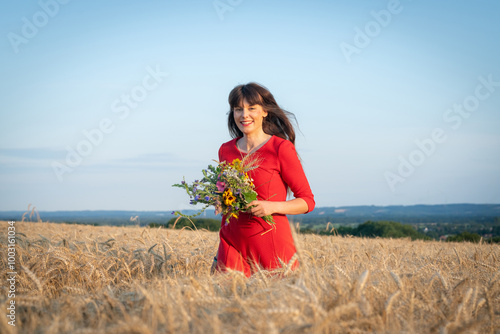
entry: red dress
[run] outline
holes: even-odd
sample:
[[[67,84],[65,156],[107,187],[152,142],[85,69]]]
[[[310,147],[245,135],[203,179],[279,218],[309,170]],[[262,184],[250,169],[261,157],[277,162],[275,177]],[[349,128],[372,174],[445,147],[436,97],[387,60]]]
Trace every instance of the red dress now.
[[[225,223],[226,216],[222,218],[220,234],[220,242],[217,260],[217,266],[219,270],[223,271],[227,268],[244,272],[246,276],[250,276],[255,270],[256,265],[264,269],[275,269],[281,266],[279,258],[286,264],[296,252],[287,215],[276,214],[272,215],[277,225],[273,227],[260,218],[247,213],[240,213],[239,218],[231,218],[229,224]],[[301,198],[307,202],[309,212],[314,209],[315,203],[309,184],[297,155],[294,144],[277,136],[273,136],[253,154],[258,154],[261,161],[258,168],[249,172],[258,193],[258,200],[286,201],[288,185],[296,198]],[[246,154],[237,149],[236,142],[239,138],[235,138],[221,146],[219,150],[219,161],[231,162],[235,159],[242,159]]]

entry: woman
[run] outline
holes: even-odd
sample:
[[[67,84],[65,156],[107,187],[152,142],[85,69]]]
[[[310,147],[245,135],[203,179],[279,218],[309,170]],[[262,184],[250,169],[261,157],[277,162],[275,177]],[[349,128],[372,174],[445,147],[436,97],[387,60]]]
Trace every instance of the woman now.
[[[222,226],[220,232],[220,244],[212,269],[222,271],[229,269],[241,271],[248,277],[259,268],[270,270],[281,267],[280,260],[287,264],[296,252],[289,223],[286,215],[301,214],[312,211],[315,205],[314,198],[294,146],[295,134],[293,127],[288,117],[289,113],[281,109],[270,92],[264,87],[255,83],[236,86],[229,94],[230,111],[228,115],[228,125],[230,133],[234,139],[222,145],[219,150],[219,161],[231,162],[235,159],[240,159],[249,154],[257,154],[260,161],[259,167],[249,172],[258,193],[257,201],[250,202],[245,213],[240,213],[239,218],[233,218],[226,224],[226,217],[222,217]],[[273,227],[260,217],[272,215],[275,222]],[[287,194],[290,189],[296,199],[287,200]],[[299,262],[295,262],[293,268],[297,266]]]

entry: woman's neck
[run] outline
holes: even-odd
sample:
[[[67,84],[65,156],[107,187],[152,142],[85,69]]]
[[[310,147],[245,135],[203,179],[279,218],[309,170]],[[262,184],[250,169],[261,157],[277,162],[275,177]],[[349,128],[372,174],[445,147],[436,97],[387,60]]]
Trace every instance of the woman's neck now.
[[[259,134],[247,135],[244,134],[242,138],[238,141],[238,145],[239,149],[245,152],[249,153],[256,150],[268,141],[272,136],[263,132]]]

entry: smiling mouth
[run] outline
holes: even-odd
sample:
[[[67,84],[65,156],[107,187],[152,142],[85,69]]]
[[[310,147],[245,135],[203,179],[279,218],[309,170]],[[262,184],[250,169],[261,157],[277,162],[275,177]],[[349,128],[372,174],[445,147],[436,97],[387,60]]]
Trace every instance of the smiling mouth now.
[[[254,122],[252,121],[243,121],[239,123],[243,126],[248,126],[252,124]]]

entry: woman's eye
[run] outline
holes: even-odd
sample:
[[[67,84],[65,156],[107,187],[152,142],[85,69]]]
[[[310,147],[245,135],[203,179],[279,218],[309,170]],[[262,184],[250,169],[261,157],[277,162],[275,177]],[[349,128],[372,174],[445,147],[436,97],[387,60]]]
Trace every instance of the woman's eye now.
[[[235,108],[234,110],[235,112],[239,112],[243,110],[240,108]]]

